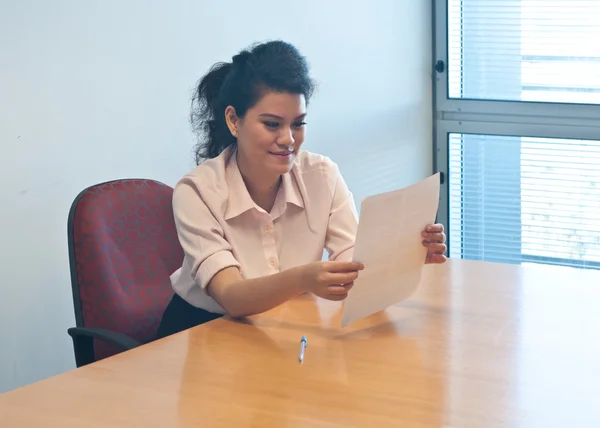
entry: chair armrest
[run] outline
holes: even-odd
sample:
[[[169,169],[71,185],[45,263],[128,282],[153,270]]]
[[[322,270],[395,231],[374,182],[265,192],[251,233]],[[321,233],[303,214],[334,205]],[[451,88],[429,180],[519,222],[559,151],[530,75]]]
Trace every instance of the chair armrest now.
[[[93,340],[98,339],[113,345],[124,351],[132,349],[141,345],[139,342],[124,334],[101,328],[72,327],[67,330],[68,334],[72,337],[74,345],[76,364],[78,368],[96,361],[95,358]]]

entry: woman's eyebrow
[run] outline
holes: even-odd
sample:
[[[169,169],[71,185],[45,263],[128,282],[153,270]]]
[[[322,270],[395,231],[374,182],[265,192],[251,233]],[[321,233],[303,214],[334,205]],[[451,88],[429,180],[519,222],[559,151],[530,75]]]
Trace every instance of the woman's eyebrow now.
[[[284,121],[283,120],[285,119],[283,117],[273,114],[268,113],[264,113],[259,115],[261,117],[267,117],[276,119]],[[304,113],[302,114],[295,119],[297,120],[303,119],[306,117],[306,113]]]

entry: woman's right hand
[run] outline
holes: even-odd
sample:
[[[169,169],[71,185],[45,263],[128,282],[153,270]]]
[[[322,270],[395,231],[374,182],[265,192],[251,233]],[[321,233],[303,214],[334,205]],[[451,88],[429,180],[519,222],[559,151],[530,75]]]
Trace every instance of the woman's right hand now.
[[[359,271],[364,269],[363,265],[357,262],[327,261],[321,261],[319,262],[313,262],[300,267],[300,272],[302,284],[305,290],[325,299],[338,301],[343,300],[347,297],[348,291],[352,288],[354,280],[358,278]]]

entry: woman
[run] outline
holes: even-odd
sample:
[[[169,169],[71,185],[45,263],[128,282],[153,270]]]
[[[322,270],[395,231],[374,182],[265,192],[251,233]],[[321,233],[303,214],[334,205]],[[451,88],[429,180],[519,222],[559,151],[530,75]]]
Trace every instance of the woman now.
[[[314,88],[305,58],[290,44],[275,41],[258,45],[233,57],[232,63],[217,63],[200,81],[193,102],[192,123],[202,136],[196,152],[197,168],[182,178],[174,190],[173,205],[176,227],[185,255],[182,267],[171,276],[175,294],[164,314],[159,329],[159,338],[175,333],[227,314],[235,318],[264,312],[302,293],[309,292],[326,299],[343,301],[364,266],[351,260],[357,226],[357,216],[353,199],[336,165],[325,157],[300,150],[305,136],[307,105]],[[444,263],[445,237],[442,225],[430,225],[423,233],[423,244],[428,248],[427,263]],[[329,254],[329,261],[321,261],[324,248]]]

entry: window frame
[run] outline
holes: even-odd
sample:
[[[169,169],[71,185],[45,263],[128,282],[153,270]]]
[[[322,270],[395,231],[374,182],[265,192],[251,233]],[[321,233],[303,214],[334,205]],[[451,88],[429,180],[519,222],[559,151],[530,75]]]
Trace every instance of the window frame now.
[[[436,130],[434,135],[435,145],[434,149],[436,166],[436,171],[443,173],[444,179],[440,189],[440,201],[437,221],[443,224],[448,235],[448,246],[449,252],[452,240],[450,235],[449,220],[449,212],[450,192],[448,169],[449,171],[449,134],[468,134],[518,137],[551,138],[585,140],[600,140],[600,127],[583,127],[575,125],[552,125],[473,121],[463,120],[438,120],[436,124]]]
[[[600,104],[580,104],[466,99],[448,98],[448,25],[447,20],[448,0],[433,0],[433,55],[432,62],[433,84],[433,121],[434,125],[433,142],[433,160],[434,172],[441,172],[443,177],[440,194],[440,204],[437,221],[444,225],[448,235],[448,246],[452,246],[452,238],[449,226],[449,173],[448,154],[449,134],[473,134],[593,140],[600,140]],[[443,61],[444,68],[440,73],[436,69],[437,61]],[[525,256],[522,261],[529,261]],[[590,268],[600,268],[589,265]]]
[[[563,119],[600,120],[600,105],[587,104],[554,103],[536,102],[492,100],[462,99],[448,97],[448,33],[447,12],[448,0],[433,0],[433,14],[434,66],[440,60],[444,62],[444,69],[440,72],[434,71],[434,107],[436,112],[465,114],[474,113],[488,115],[498,115],[505,116],[507,111],[511,111],[511,116],[525,117],[530,116],[534,118],[548,117],[559,121]]]

